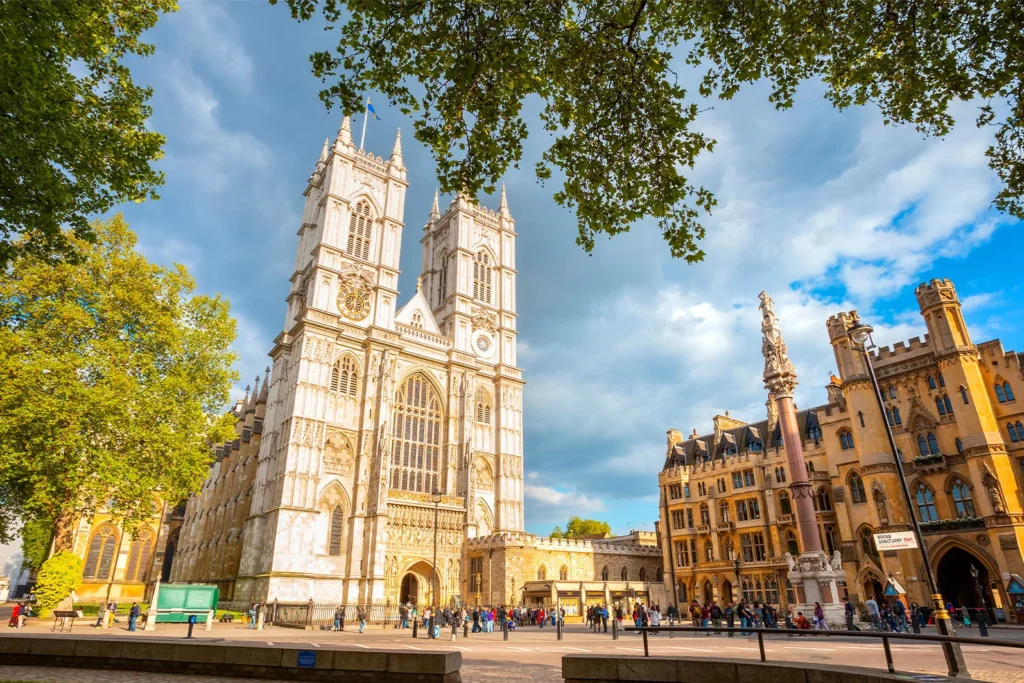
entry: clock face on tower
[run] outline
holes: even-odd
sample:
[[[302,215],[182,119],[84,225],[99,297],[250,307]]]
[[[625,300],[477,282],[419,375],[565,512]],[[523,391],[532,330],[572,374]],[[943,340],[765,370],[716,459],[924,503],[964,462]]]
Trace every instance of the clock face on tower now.
[[[353,320],[362,320],[366,318],[369,313],[369,302],[365,293],[354,289],[345,289],[339,295],[338,306],[342,313],[347,317]]]

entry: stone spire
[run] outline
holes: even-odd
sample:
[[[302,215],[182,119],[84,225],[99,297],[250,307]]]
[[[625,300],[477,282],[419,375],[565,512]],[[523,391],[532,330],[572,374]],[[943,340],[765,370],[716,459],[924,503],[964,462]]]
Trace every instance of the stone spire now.
[[[268,365],[265,370],[264,378],[264,382],[258,398],[258,403],[263,403],[265,404],[268,398],[269,388],[269,382],[270,368]]]
[[[351,121],[349,116],[345,116],[342,123],[335,141],[335,147],[345,146],[350,147],[354,146],[351,129]]]
[[[329,142],[328,138],[325,138],[322,150],[320,155],[319,162],[322,163],[326,162],[328,155],[329,146]]]
[[[243,398],[236,406],[236,410],[239,415],[244,415],[249,399],[249,395],[251,390],[251,386],[247,385],[245,389],[245,394]]]
[[[506,187],[503,181],[502,185],[500,201],[499,208],[499,213],[504,216],[511,216],[510,211],[508,205],[506,191]]]
[[[439,194],[437,189],[435,187],[435,191],[431,210],[430,215],[431,220],[434,221],[440,217],[439,204]]]
[[[761,302],[759,307],[762,313],[762,351],[765,361],[763,381],[773,400],[785,396],[792,397],[797,383],[795,369],[788,356],[787,349],[775,314],[773,301],[767,293],[763,291],[759,296]]]
[[[404,168],[404,164],[401,145],[401,130],[398,128],[395,141],[391,155],[390,162],[392,165],[398,168]]]
[[[255,379],[254,387],[250,398],[246,405],[245,413],[255,412],[255,408],[259,391],[260,383],[260,377],[258,374]]]

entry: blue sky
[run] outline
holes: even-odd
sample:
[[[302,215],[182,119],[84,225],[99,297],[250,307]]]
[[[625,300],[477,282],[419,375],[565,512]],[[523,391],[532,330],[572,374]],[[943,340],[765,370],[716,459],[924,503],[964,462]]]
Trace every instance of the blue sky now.
[[[998,184],[983,155],[989,139],[973,126],[974,109],[965,103],[955,109],[960,124],[946,140],[923,140],[910,128],[885,127],[870,107],[838,113],[822,98],[820,84],[807,83],[793,111],[775,112],[762,85],[747,88],[730,102],[703,102],[698,127],[719,141],[715,153],[699,159],[694,179],[716,193],[719,205],[707,222],[706,262],[693,266],[671,259],[654,225],[643,224],[586,254],[575,245],[575,218],[550,200],[557,183],[539,186],[530,169],[550,140],[534,121],[521,168],[504,178],[518,233],[520,360],[529,383],[525,391],[527,529],[543,534],[573,513],[608,520],[616,531],[652,527],[657,515],[656,475],[664,459],[666,429],[709,431],[716,412],[754,421],[764,417],[757,294],[765,288],[775,299],[789,349],[801,378],[797,405],[821,404],[833,359],[824,320],[837,311],[855,308],[878,329],[876,339],[887,344],[925,333],[912,292],[918,282],[944,276],[956,282],[975,343],[999,336],[1007,349],[1024,350],[1024,329],[1015,304],[1021,294],[1018,224],[988,208]],[[325,137],[335,137],[341,114],[327,111],[316,95],[321,85],[309,72],[308,53],[335,43],[318,25],[294,23],[285,7],[258,2],[183,2],[178,13],[164,17],[148,36],[158,51],[133,69],[137,80],[154,88],[152,127],[167,136],[162,200],[123,208],[146,254],[158,262],[187,264],[204,291],[228,296],[239,321],[240,392],[267,364],[271,341],[280,331],[302,207],[302,191]],[[386,157],[400,126],[409,180],[400,285],[403,303],[414,291],[420,261],[419,238],[435,186],[434,163],[412,136],[412,122],[377,98],[379,116],[368,128],[366,148]],[[694,83],[698,75],[680,65],[683,81]],[[496,196],[482,202],[496,209]]]

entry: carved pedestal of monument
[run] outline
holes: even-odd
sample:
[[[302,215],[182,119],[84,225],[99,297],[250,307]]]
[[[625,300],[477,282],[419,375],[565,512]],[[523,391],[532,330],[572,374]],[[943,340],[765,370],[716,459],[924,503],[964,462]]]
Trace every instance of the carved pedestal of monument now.
[[[787,578],[794,587],[796,594],[796,604],[792,607],[798,612],[802,612],[807,619],[811,621],[814,614],[815,602],[819,602],[822,606],[829,628],[845,628],[845,607],[840,601],[840,584],[845,583],[845,573],[842,567],[842,559],[838,550],[831,559],[823,550],[805,552],[796,559],[787,552],[786,557],[789,568]]]

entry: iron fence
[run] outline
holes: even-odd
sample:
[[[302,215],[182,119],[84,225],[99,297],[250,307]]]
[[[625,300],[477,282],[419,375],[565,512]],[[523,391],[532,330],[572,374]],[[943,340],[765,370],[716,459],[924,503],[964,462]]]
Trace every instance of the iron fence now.
[[[345,621],[349,624],[356,622],[359,609],[359,604],[321,603],[314,602],[298,603],[289,603],[275,602],[267,604],[267,621],[277,626],[314,629],[333,627],[336,611],[343,606],[345,610]],[[398,624],[400,618],[398,606],[390,605],[371,604],[364,606],[367,623],[386,626]]]
[[[844,637],[881,639],[888,671],[895,674],[895,668],[889,640],[928,642],[939,643],[945,648],[967,644],[1024,649],[1024,642],[1013,641],[986,637],[971,637],[917,634],[908,634],[880,631],[861,631],[798,629],[774,629],[747,627],[685,626],[661,626],[653,627],[623,626],[622,631],[642,633],[644,657],[650,656],[649,635],[663,631],[671,633],[676,632],[699,634],[721,633],[726,634],[756,634],[761,662],[767,662],[763,636],[786,637]],[[960,661],[946,661],[950,667],[949,676],[965,676],[968,672],[962,662],[962,657],[957,656]]]

